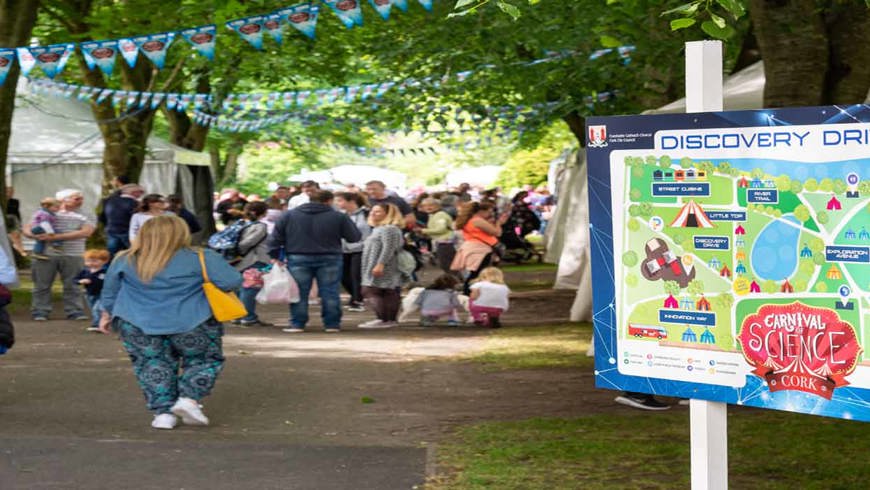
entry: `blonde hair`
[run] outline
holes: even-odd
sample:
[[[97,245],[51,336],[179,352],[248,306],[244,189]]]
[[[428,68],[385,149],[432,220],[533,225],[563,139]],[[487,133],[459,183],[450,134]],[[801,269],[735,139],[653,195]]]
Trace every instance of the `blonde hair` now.
[[[55,198],[51,197],[46,197],[40,200],[40,205],[42,209],[49,208],[55,206],[61,206],[61,201]]]
[[[478,282],[485,281],[497,284],[505,284],[503,272],[496,267],[485,267],[480,273],[477,279],[472,282]]]
[[[129,249],[119,254],[135,265],[136,272],[142,282],[147,283],[163,270],[174,255],[183,248],[189,248],[191,243],[189,228],[184,220],[174,215],[162,215],[153,217],[145,222],[132,242]]]
[[[372,210],[376,207],[380,207],[385,210],[386,215],[384,219],[379,222],[376,222],[371,214],[369,215],[368,224],[373,227],[388,225],[394,225],[400,228],[405,227],[405,222],[404,217],[398,207],[392,204],[384,203],[379,203],[372,206]]]

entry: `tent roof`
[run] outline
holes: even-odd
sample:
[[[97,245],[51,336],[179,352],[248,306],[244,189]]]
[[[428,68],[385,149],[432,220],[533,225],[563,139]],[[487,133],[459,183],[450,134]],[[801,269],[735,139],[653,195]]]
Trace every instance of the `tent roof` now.
[[[94,117],[88,105],[77,100],[60,97],[27,94],[26,83],[20,86],[16,96],[8,158],[8,163],[37,164],[79,163],[102,163],[104,142]],[[154,137],[148,139],[149,161],[166,162],[172,161],[172,151],[168,142]]]
[[[726,78],[723,87],[724,110],[739,110],[758,109],[763,107],[763,96],[765,81],[763,61],[760,61]],[[644,112],[648,114],[684,113],[686,105],[685,97],[656,109]]]

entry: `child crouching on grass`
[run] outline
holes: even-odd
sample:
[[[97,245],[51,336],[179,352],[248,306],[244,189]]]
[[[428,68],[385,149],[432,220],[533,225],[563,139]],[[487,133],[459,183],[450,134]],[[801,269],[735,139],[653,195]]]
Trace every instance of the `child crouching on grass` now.
[[[470,287],[469,311],[475,324],[492,328],[500,328],[500,315],[508,310],[510,289],[505,284],[502,271],[495,267],[487,267],[481,271],[478,277]]]
[[[415,304],[419,307],[421,314],[421,325],[425,327],[431,326],[442,317],[448,317],[448,326],[459,326],[457,311],[461,306],[456,288],[460,282],[451,274],[442,274],[417,297]]]
[[[110,254],[108,250],[95,249],[88,249],[84,255],[84,263],[85,267],[75,276],[74,280],[85,288],[86,296],[92,315],[91,327],[87,331],[99,332],[98,326],[102,310],[100,301],[100,297],[103,287],[104,280],[110,258]]]

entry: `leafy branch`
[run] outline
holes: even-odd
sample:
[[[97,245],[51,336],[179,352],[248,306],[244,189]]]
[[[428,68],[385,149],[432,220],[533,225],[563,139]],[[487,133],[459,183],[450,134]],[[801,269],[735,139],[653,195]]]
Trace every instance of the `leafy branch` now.
[[[730,38],[737,32],[732,24],[746,15],[746,0],[695,0],[663,12],[661,16],[680,16],[670,21],[670,26],[672,31],[688,28],[694,25],[700,21],[702,30],[712,38],[726,40]]]

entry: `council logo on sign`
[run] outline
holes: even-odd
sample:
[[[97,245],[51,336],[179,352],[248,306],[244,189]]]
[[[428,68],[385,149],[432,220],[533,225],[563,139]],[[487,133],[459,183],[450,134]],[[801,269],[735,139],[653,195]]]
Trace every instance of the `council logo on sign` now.
[[[594,125],[588,127],[588,138],[587,145],[588,147],[597,148],[605,147],[608,145],[607,140],[607,134],[606,125]]]

